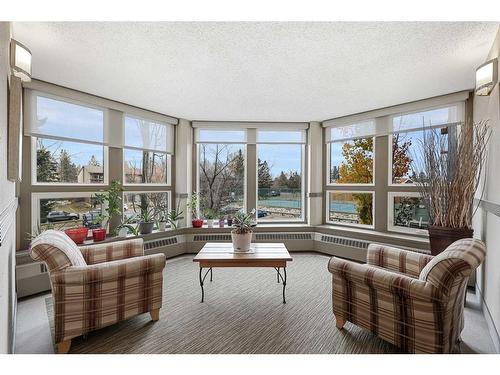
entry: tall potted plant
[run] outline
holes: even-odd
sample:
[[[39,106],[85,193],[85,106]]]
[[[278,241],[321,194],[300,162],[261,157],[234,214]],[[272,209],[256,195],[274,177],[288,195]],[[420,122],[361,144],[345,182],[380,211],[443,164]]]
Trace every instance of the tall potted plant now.
[[[102,193],[98,193],[94,194],[94,199],[95,197],[97,203],[102,204],[106,203],[105,213],[102,214],[98,217],[93,220],[93,224],[98,224],[102,226],[102,228],[107,229],[109,224],[113,219],[121,217],[123,207],[121,194],[123,190],[120,182],[116,181],[112,181],[109,188]],[[112,235],[116,235],[117,228],[114,228],[111,233]]]
[[[431,251],[432,255],[437,255],[458,239],[472,237],[473,233],[472,224],[472,218],[475,211],[474,204],[474,197],[480,181],[480,177],[486,154],[489,138],[491,133],[488,124],[484,121],[474,124],[468,121],[457,130],[458,134],[454,141],[449,135],[445,137],[440,136],[439,130],[428,131],[424,137],[423,146],[423,156],[418,168],[414,169],[419,177],[416,182],[429,209],[430,225],[428,229]]]
[[[246,252],[250,251],[251,247],[252,233],[252,228],[256,226],[255,222],[253,219],[255,212],[255,208],[249,213],[241,210],[236,213],[233,219],[233,228],[235,228],[231,231],[231,235],[233,246],[233,250],[236,252]]]

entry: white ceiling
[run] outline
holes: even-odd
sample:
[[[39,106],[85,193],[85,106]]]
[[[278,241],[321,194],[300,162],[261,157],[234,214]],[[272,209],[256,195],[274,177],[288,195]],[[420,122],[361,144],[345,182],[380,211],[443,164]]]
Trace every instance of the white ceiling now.
[[[174,22],[148,23],[22,23],[14,22],[13,36],[30,48],[33,54],[33,77],[177,117],[200,120],[297,121],[321,120],[473,88],[475,67],[484,62],[498,28],[498,23],[426,23],[422,22],[402,23],[375,22],[367,23],[334,22],[330,23],[178,23]]]

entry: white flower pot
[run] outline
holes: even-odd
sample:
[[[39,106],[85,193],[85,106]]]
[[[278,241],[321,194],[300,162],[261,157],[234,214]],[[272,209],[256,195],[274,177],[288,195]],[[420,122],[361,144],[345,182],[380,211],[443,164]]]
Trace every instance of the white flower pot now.
[[[118,233],[118,237],[127,237],[128,231],[128,229],[126,228],[121,228]]]
[[[251,250],[251,248],[252,232],[251,232],[244,234],[240,234],[234,233],[236,232],[232,230],[231,235],[233,246],[234,251],[241,252],[246,252]]]
[[[164,222],[159,222],[159,231],[165,231],[166,229],[166,222],[162,221]]]
[[[213,228],[213,220],[209,219],[207,219],[207,227],[209,228]]]

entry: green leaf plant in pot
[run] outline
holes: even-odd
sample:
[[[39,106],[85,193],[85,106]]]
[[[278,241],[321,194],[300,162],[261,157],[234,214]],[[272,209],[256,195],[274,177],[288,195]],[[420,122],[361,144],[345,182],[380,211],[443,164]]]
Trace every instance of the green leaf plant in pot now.
[[[182,210],[180,210],[180,205],[181,201],[179,200],[177,207],[175,210],[170,210],[167,215],[167,220],[170,224],[172,229],[177,229],[180,220],[184,219]]]
[[[149,234],[153,232],[155,221],[155,210],[154,208],[149,206],[150,205],[144,205],[146,206],[141,206],[141,211],[139,215],[138,214],[139,222],[139,233],[143,235],[145,234]]]
[[[475,123],[468,119],[464,124],[446,128],[426,130],[422,143],[422,155],[419,159],[415,157],[412,163],[413,169],[418,177],[415,182],[419,187],[423,198],[429,211],[430,225],[428,229],[431,253],[436,256],[454,242],[462,238],[469,238],[473,237],[472,218],[475,211],[474,198],[480,184],[481,173],[486,156],[491,130],[486,121]]]
[[[203,225],[203,219],[199,218],[198,215],[198,210],[199,196],[197,192],[193,192],[190,197],[187,201],[186,206],[189,211],[191,211],[192,217],[192,226],[195,228],[201,228]]]
[[[255,209],[253,209],[249,214],[243,210],[238,211],[234,216],[232,226],[234,228],[231,232],[231,236],[233,245],[233,252],[247,252],[251,250],[252,228],[256,226],[254,219],[255,213]]]
[[[106,233],[111,222],[121,219],[123,205],[121,196],[123,189],[121,183],[117,181],[112,181],[109,188],[102,193],[95,193],[94,196],[95,202],[104,206],[105,212],[92,220],[92,224],[100,226],[105,229],[104,233]],[[116,235],[119,228],[117,226],[110,231],[110,235]]]
[[[118,236],[121,237],[127,237],[127,234],[130,233],[136,236],[138,235],[139,231],[138,224],[137,226],[138,219],[137,215],[132,215],[128,217],[123,219],[122,219],[121,223],[117,226]]]
[[[213,223],[217,216],[217,212],[214,210],[209,208],[204,210],[204,216],[207,222],[207,227],[209,228],[213,228]]]

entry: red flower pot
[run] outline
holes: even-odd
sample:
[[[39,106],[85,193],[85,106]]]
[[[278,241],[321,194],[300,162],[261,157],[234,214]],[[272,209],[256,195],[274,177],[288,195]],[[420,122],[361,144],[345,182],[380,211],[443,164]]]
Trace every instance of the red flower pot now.
[[[95,228],[97,229],[93,229],[92,233],[94,242],[102,241],[105,240],[106,236],[106,229],[104,228]]]
[[[202,227],[204,222],[203,219],[193,219],[192,222],[192,226],[195,228],[200,228]]]
[[[68,229],[64,231],[66,235],[67,235],[77,244],[83,244],[84,240],[87,238],[88,232],[88,228],[84,227],[80,227],[82,228],[78,228]]]

